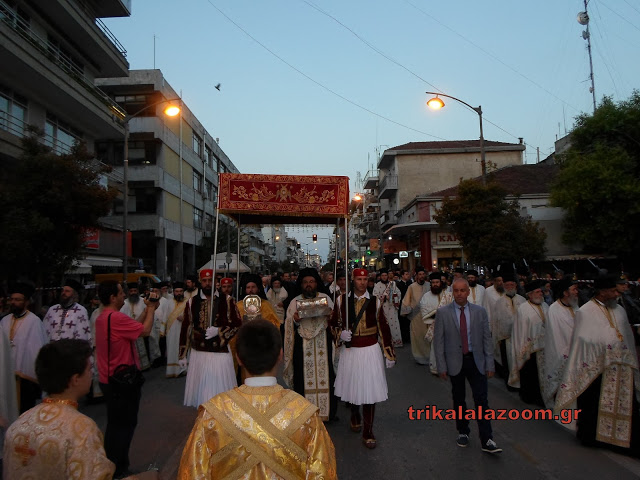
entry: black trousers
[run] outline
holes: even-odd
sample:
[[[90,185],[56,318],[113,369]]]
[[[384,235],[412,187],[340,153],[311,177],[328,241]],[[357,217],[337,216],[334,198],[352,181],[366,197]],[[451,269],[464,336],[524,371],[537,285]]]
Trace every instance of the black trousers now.
[[[110,385],[106,384],[100,383],[106,401],[107,409],[107,425],[104,440],[106,456],[116,465],[116,474],[124,472],[129,468],[129,451],[137,423],[139,406],[141,395],[141,386],[126,393],[116,393]]]
[[[17,377],[19,382],[19,413],[21,414],[34,407],[36,403],[42,396],[42,391],[38,384],[21,377]]]
[[[534,404],[543,407],[545,406],[542,397],[539,380],[537,362],[537,352],[534,352],[531,356],[529,360],[527,360],[520,371],[520,387],[519,394],[522,401],[528,404]]]
[[[463,356],[463,365],[459,375],[450,375],[454,408],[457,412],[460,406],[462,408],[463,418],[456,418],[456,428],[460,434],[470,434],[469,421],[463,417],[467,408],[465,397],[465,379],[469,382],[477,413],[478,407],[482,406],[482,410],[485,411],[489,408],[488,403],[488,386],[486,374],[479,371],[475,363],[472,352]],[[481,442],[484,444],[487,440],[492,439],[492,430],[490,421],[485,419],[477,419]]]

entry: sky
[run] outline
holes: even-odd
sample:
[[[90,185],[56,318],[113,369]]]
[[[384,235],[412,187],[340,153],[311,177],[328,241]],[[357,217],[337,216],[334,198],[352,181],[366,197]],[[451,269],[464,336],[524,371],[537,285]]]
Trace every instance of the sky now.
[[[589,58],[577,14],[585,9],[583,0],[508,1],[332,0],[182,0],[132,0],[132,16],[103,20],[126,49],[131,69],[159,68],[176,92],[181,90],[186,103],[242,173],[347,175],[354,193],[362,189],[356,179],[376,167],[379,152],[391,147],[417,141],[479,139],[478,114],[457,102],[445,99],[446,107],[438,111],[428,110],[425,91],[440,91],[483,109],[485,140],[517,143],[522,136],[526,145],[525,162],[535,164],[539,147],[541,160],[553,151],[554,141],[570,130],[577,115],[594,111],[589,78]],[[592,0],[588,1],[596,98],[599,103],[605,94],[617,101],[627,99],[635,87],[640,87],[640,2],[636,0]],[[304,243],[310,240],[313,228],[293,230]],[[325,259],[329,241],[319,241],[320,253]]]

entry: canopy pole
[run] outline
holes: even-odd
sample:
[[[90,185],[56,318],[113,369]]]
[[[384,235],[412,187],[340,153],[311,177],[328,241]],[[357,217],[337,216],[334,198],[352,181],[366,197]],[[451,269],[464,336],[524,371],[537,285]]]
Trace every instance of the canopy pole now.
[[[334,283],[333,300],[334,306],[336,302],[337,280],[337,264],[339,249],[339,234],[340,232],[339,217],[336,221],[336,233],[335,244],[334,267]]]
[[[213,272],[212,279],[213,282],[212,287],[212,297],[209,306],[209,326],[212,326],[213,320],[213,304],[215,300],[215,289],[216,267],[216,262],[217,248],[218,238],[219,216],[219,195],[218,197],[218,204],[216,208],[216,219],[214,237],[213,253],[211,257],[212,267]]]
[[[350,279],[349,270],[348,251],[349,253],[348,244],[348,217],[345,217],[345,226],[344,230],[345,234],[345,254],[346,276],[345,299],[346,304],[345,307],[345,321],[346,329],[349,329],[349,309],[348,305],[349,289],[349,285]]]
[[[240,259],[240,238],[241,234],[240,233],[241,225],[240,220],[240,216],[238,216],[237,224],[238,222],[237,231],[237,261],[236,284],[236,298],[239,302],[240,276],[240,265],[239,267]]]

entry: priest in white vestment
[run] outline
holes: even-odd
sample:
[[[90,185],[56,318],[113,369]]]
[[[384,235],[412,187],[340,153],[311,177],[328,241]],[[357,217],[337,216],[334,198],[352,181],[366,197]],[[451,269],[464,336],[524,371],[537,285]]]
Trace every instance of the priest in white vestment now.
[[[409,286],[402,302],[401,310],[401,314],[407,317],[410,322],[410,330],[411,348],[414,359],[418,364],[425,365],[429,365],[429,348],[425,339],[427,331],[427,326],[422,319],[422,314],[420,308],[420,301],[425,293],[430,289],[429,284],[426,280],[426,274],[423,267],[416,267],[416,281]]]
[[[487,312],[489,318],[490,326],[493,332],[492,308],[496,301],[505,294],[504,286],[503,282],[503,278],[504,270],[501,274],[499,271],[494,274],[493,281],[493,285],[485,289],[484,300],[484,306]]]
[[[283,378],[287,386],[297,392],[319,408],[319,415],[324,421],[335,418],[337,408],[337,398],[334,394],[335,371],[333,362],[334,348],[329,322],[334,305],[330,297],[326,294],[318,291],[323,282],[315,268],[303,268],[296,282],[301,293],[291,301],[287,310],[285,321],[283,349],[284,355]],[[316,307],[310,304],[315,301]],[[326,302],[323,306],[318,303]]]
[[[603,445],[622,447],[624,453],[630,453],[637,457],[640,453],[640,424],[639,407],[637,399],[640,395],[640,376],[633,335],[624,309],[615,302],[618,296],[615,286],[615,276],[595,279],[595,296],[580,308],[576,314],[574,331],[569,355],[556,397],[555,410],[557,414],[563,409],[579,409],[577,424],[577,435],[583,444],[592,446]]]
[[[434,272],[429,275],[430,284],[430,288],[422,297],[419,304],[422,320],[426,327],[425,336],[422,340],[422,345],[429,361],[430,372],[435,375],[438,375],[435,352],[432,347],[436,318],[436,312],[438,308],[448,305],[453,301],[453,295],[441,284],[441,272]]]
[[[572,336],[575,324],[575,316],[578,309],[578,285],[569,278],[565,278],[554,283],[553,288],[557,300],[549,307],[548,320],[545,329],[545,343],[544,388],[543,386],[545,404],[550,408],[554,403],[556,394],[569,354]]]
[[[508,389],[515,390],[515,388],[508,385],[508,380],[511,366],[514,364],[513,359],[512,334],[513,325],[516,318],[519,307],[526,302],[525,298],[517,294],[517,286],[515,274],[511,273],[503,273],[503,285],[505,294],[501,296],[493,303],[491,320],[493,324],[491,328],[494,347],[494,357],[496,364],[496,370],[504,379]]]
[[[139,287],[137,283],[131,282],[127,284],[128,296],[124,301],[124,304],[119,311],[130,317],[141,324],[144,320],[143,315],[146,309],[146,305],[139,295]],[[149,357],[149,353],[143,337],[139,337],[135,342],[136,349],[139,357],[141,370],[148,370],[151,366],[151,361]]]
[[[544,406],[543,391],[545,328],[548,316],[548,305],[543,301],[542,282],[538,280],[534,280],[525,285],[528,301],[519,306],[516,318],[513,325],[512,336],[513,365],[510,366],[510,373],[508,385],[515,388],[520,388],[520,398],[526,403]]]
[[[41,391],[36,379],[35,362],[39,349],[49,341],[42,321],[28,309],[31,297],[35,289],[29,285],[20,283],[10,286],[10,314],[0,320],[0,327],[9,338],[11,353],[15,376],[18,406],[20,414],[31,408],[41,396]]]
[[[468,299],[469,302],[484,307],[485,287],[477,283],[478,278],[479,274],[478,274],[477,270],[467,270],[466,276],[470,289],[470,293]]]
[[[181,282],[173,282],[173,296],[169,303],[172,308],[167,317],[166,330],[166,344],[167,360],[166,377],[171,378],[178,377],[186,373],[186,368],[183,361],[181,366],[179,361],[180,341],[180,337],[185,308],[187,301],[184,297],[185,284]]]
[[[398,315],[398,311],[400,304],[401,291],[397,288],[395,281],[389,279],[388,269],[380,269],[380,281],[374,286],[373,295],[379,299],[382,305],[383,311],[391,332],[393,347],[396,348],[403,346]]]
[[[4,330],[0,328],[0,465],[1,463],[5,432],[8,427],[18,416],[18,409],[14,369],[9,338]]]
[[[288,293],[286,289],[282,287],[282,280],[278,277],[272,277],[270,288],[266,292],[266,298],[271,304],[281,324],[283,324],[285,312],[284,307],[284,301],[288,298]]]

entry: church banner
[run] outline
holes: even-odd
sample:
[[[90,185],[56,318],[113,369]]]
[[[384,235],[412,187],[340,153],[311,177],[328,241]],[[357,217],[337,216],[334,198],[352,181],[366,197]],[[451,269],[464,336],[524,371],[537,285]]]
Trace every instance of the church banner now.
[[[301,217],[295,222],[314,223],[321,219],[347,217],[349,202],[349,178],[342,176],[313,176],[222,173],[219,176],[219,213],[241,216],[244,221],[247,216],[256,217]],[[283,219],[282,224],[294,219]],[[267,223],[265,218],[261,218],[262,223]]]

